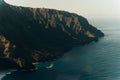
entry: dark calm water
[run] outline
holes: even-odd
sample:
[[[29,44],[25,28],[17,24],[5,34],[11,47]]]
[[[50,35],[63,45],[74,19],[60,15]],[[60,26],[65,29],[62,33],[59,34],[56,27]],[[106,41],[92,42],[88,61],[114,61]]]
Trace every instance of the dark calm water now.
[[[33,72],[13,72],[10,74],[0,73],[1,80],[120,80],[120,24],[112,21],[110,22],[99,22],[101,21],[92,24],[99,25],[101,26],[97,27],[102,30],[105,34],[105,37],[101,38],[97,43],[93,42],[88,45],[76,47],[71,51],[64,55],[64,57],[57,61],[53,62],[50,62],[54,64],[53,68],[48,69],[46,68],[40,68],[40,69]]]

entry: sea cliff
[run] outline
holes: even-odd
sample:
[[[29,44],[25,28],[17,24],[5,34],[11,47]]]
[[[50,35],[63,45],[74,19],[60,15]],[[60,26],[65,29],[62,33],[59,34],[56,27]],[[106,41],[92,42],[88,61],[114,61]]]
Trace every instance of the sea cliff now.
[[[42,8],[32,8],[28,7],[14,6],[4,2],[3,0],[0,0],[0,57],[3,63],[5,58],[6,59],[12,61],[20,67],[18,68],[34,68],[32,65],[33,62],[43,62],[55,60],[63,56],[65,52],[69,51],[70,50],[76,45],[82,45],[87,44],[94,41],[98,41],[99,38],[104,36],[104,34],[99,30],[90,24],[89,23],[86,18],[83,17],[74,13],[69,13],[69,12],[52,9]],[[2,65],[1,63],[0,66]]]

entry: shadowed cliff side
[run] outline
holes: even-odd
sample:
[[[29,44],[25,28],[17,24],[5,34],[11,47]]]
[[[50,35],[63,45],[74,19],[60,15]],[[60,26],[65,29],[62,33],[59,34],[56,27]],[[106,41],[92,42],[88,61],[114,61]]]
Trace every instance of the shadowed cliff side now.
[[[7,4],[2,0],[0,0],[0,58],[2,58],[9,59],[18,64],[20,68],[34,68],[32,65],[33,62],[43,62],[48,61],[55,60],[63,56],[64,53],[68,51],[73,47],[76,45],[80,45],[87,44],[93,41],[98,41],[99,37],[101,37],[105,35],[99,30],[97,30],[94,26],[90,25],[86,18],[85,18],[74,13],[70,13],[65,11],[61,11],[52,9],[40,8],[39,8],[19,7]]]

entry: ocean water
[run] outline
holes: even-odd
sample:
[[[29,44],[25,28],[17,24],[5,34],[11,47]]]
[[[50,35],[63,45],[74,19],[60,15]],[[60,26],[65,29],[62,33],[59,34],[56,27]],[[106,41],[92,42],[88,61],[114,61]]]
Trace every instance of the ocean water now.
[[[7,72],[1,73],[0,74],[0,80],[120,80],[120,25],[119,21],[98,21],[94,22],[90,21],[95,25],[100,27],[96,27],[101,30],[105,33],[105,37],[101,38],[97,43],[95,42],[93,42],[87,45],[81,46],[76,47],[74,48],[63,56],[62,58],[54,62],[51,62],[52,66],[52,68],[39,68],[38,70],[31,72],[12,72],[8,74]],[[54,63],[54,67],[53,65]]]

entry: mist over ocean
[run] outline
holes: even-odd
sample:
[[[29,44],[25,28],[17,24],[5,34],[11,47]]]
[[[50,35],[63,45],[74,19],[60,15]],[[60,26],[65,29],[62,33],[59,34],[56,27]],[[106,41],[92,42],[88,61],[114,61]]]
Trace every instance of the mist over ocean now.
[[[120,22],[119,22],[120,20],[98,20],[92,21],[91,19],[90,23],[96,26],[96,27],[104,32],[105,36],[102,38],[97,42],[93,42],[87,45],[75,47],[71,51],[67,53],[60,59],[54,62],[50,62],[55,65],[53,67],[49,69],[45,68],[41,68],[38,70],[31,72],[13,72],[9,74],[5,74],[8,72],[1,72],[0,75],[0,80],[119,80],[120,78]]]

